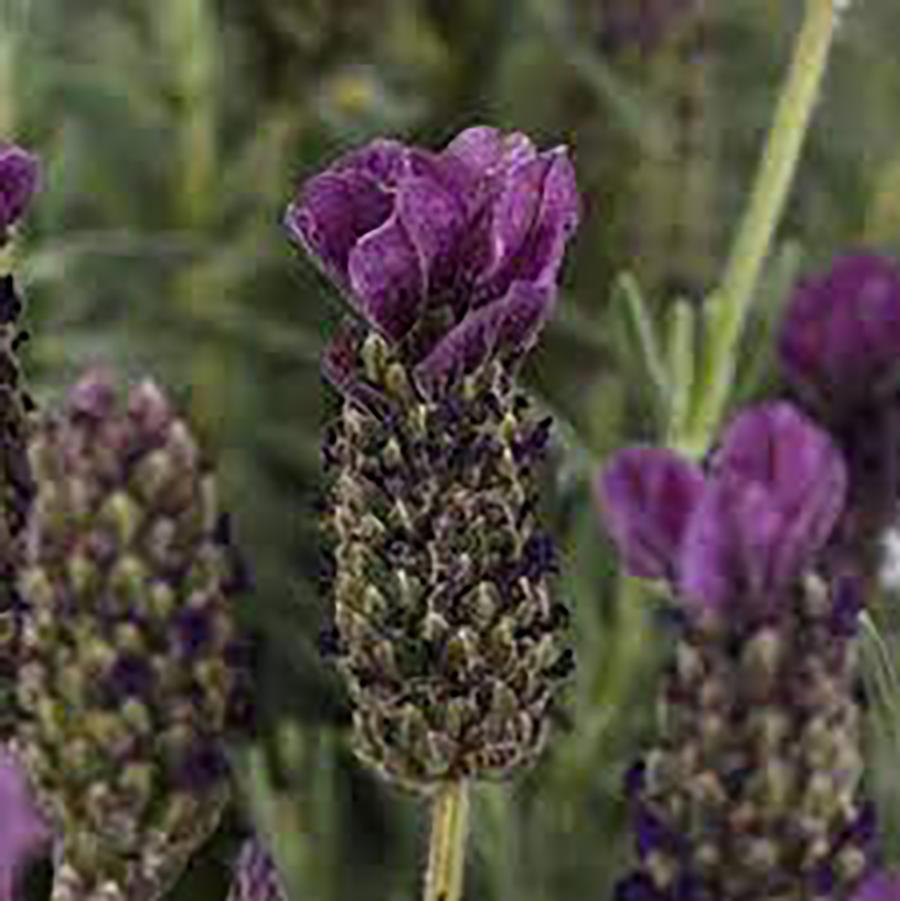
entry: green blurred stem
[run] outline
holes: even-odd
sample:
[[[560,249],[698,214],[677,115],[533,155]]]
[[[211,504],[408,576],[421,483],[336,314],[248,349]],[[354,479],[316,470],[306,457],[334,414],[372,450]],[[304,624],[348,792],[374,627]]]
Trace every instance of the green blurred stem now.
[[[805,19],[796,43],[791,65],[782,91],[749,204],[735,240],[720,287],[708,300],[708,333],[693,414],[683,434],[676,436],[675,446],[696,457],[705,453],[723,415],[734,379],[738,346],[742,330],[760,273],[785,205],[826,68],[837,17],[833,0],[807,0]]]
[[[469,785],[465,780],[443,784],[433,801],[432,814],[432,828],[427,872],[426,876],[424,901],[461,901],[463,886],[465,853],[468,825],[469,803]]]

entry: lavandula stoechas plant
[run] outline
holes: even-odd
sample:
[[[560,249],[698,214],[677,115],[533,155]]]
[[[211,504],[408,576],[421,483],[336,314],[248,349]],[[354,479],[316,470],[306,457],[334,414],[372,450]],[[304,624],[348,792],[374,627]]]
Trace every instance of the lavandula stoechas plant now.
[[[844,899],[869,869],[873,851],[872,810],[861,795],[860,713],[857,704],[854,638],[858,600],[852,585],[823,577],[820,558],[844,509],[847,489],[846,465],[828,435],[789,404],[783,401],[745,411],[732,422],[706,468],[665,449],[640,448],[621,451],[602,474],[598,486],[609,527],[631,574],[666,581],[679,606],[677,646],[662,685],[660,734],[653,749],[629,772],[627,790],[637,837],[638,867],[619,887],[619,897],[631,901],[674,899]]]
[[[213,476],[189,430],[157,386],[148,380],[131,388],[124,402],[111,376],[92,371],[71,388],[62,412],[43,418],[28,449],[38,488],[27,527],[25,561],[20,582],[26,604],[18,685],[22,716],[16,739],[57,838],[53,901],[110,901],[128,898],[145,901],[158,898],[215,826],[229,793],[222,744],[242,688],[241,652],[230,595],[241,586],[235,555],[228,543],[227,522],[219,513]]]
[[[26,516],[33,494],[33,483],[27,458],[29,418],[33,403],[23,387],[21,367],[17,357],[17,349],[26,336],[17,325],[23,306],[12,275],[0,271],[0,740],[8,736],[14,716],[14,686],[19,626],[20,604],[16,581],[16,573],[20,565]],[[0,254],[12,236],[12,228],[25,211],[38,183],[38,163],[34,156],[15,146],[0,146]]]
[[[334,543],[334,629],[327,638],[354,701],[355,748],[359,756],[392,781],[429,793],[478,777],[503,777],[534,760],[544,744],[555,687],[571,668],[571,651],[561,645],[567,610],[551,596],[548,579],[555,567],[551,540],[536,521],[537,475],[551,426],[515,381],[515,367],[535,341],[553,307],[566,242],[577,224],[579,204],[572,165],[564,147],[540,153],[525,135],[476,126],[462,132],[439,154],[381,139],[344,157],[305,183],[286,214],[289,231],[345,294],[354,313],[325,353],[324,374],[344,397],[340,418],[324,444],[331,485],[327,518]],[[458,887],[447,890],[447,901],[455,901]]]

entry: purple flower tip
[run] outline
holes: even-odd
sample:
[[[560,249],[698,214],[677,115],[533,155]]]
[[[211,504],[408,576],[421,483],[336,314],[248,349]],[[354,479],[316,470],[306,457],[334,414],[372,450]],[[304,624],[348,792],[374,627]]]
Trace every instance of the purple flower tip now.
[[[22,216],[39,185],[39,165],[36,157],[18,146],[12,145],[0,145],[0,246],[4,243],[7,230]]]
[[[461,132],[439,153],[381,139],[338,159],[326,170],[305,182],[288,208],[284,222],[292,238],[310,254],[345,293],[361,318],[391,341],[399,342],[408,336],[430,311],[449,310],[449,324],[444,334],[437,335],[414,362],[423,361],[422,375],[437,380],[481,362],[486,356],[508,347],[517,351],[535,337],[549,313],[566,244],[580,217],[573,165],[564,147],[539,152],[525,135],[478,126]]]
[[[699,467],[682,459],[671,451],[653,448],[632,448],[619,452],[596,479],[595,490],[610,533],[623,557],[626,567],[632,575],[657,579],[674,577],[675,564],[687,523],[703,491],[704,477]]]
[[[900,901],[900,873],[894,873],[880,872],[869,878],[862,886],[853,897],[852,901]]]
[[[738,596],[752,599],[756,607],[775,604],[781,591],[795,581],[828,539],[843,508],[847,477],[842,457],[827,435],[787,402],[760,406],[738,416],[728,429],[713,463],[707,487],[687,526],[679,562],[679,587],[686,600],[716,609]]]
[[[857,254],[840,257],[826,274],[810,279],[799,286],[789,306],[780,334],[779,351],[782,368],[787,378],[799,392],[823,407],[843,409],[857,404],[891,381],[900,359],[900,267],[890,259],[873,254]]]
[[[0,746],[0,899],[13,899],[17,879],[23,866],[29,858],[36,854],[49,839],[49,833],[38,812],[30,793],[24,771],[12,755]]]

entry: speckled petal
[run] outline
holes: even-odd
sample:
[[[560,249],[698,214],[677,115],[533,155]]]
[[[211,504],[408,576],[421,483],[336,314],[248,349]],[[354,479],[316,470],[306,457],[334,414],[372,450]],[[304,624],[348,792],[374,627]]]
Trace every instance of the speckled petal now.
[[[414,324],[425,299],[425,278],[421,260],[397,213],[380,227],[364,236],[356,245],[350,254],[348,267],[351,290],[365,317],[372,325],[394,340],[402,338]]]
[[[460,234],[465,224],[465,209],[449,191],[433,178],[421,176],[405,180],[398,189],[396,203],[397,214],[409,238],[419,255],[421,269],[426,279],[426,289],[433,293],[449,281],[451,272],[456,262],[455,258]]]
[[[532,341],[549,315],[554,299],[552,289],[517,281],[504,298],[469,314],[438,343],[416,370],[417,378],[423,386],[433,386],[445,383],[458,376],[472,371],[490,357],[503,352],[515,352],[521,350]]]
[[[290,234],[323,268],[341,286],[346,286],[348,261],[352,248],[362,236],[382,225],[391,214],[392,200],[389,194],[369,177],[361,173],[349,171],[345,172],[326,172],[310,180],[297,200],[288,207],[285,223]]]

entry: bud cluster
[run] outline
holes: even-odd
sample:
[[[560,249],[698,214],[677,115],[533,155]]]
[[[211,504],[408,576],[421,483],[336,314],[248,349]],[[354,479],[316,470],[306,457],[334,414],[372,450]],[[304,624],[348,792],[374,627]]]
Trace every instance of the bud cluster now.
[[[31,425],[29,416],[34,405],[21,383],[21,371],[16,351],[28,334],[17,328],[17,320],[22,310],[22,304],[11,276],[0,277],[0,738],[11,729],[15,711],[15,675],[17,666],[21,605],[16,579],[24,547],[24,533],[28,510],[34,494],[34,485],[27,454],[27,443]]]
[[[455,390],[426,399],[416,389],[410,373],[380,336],[371,332],[361,349],[369,387],[381,394],[386,405],[380,416],[346,400],[340,420],[326,446],[326,460],[333,479],[327,524],[334,539],[334,628],[326,637],[355,701],[355,737],[357,753],[391,780],[426,791],[438,781],[472,777],[502,777],[537,757],[547,735],[547,714],[556,685],[572,668],[571,652],[562,646],[567,609],[552,600],[548,580],[556,566],[551,541],[536,523],[537,470],[547,442],[550,420],[540,419],[503,364],[493,360],[464,378]]]
[[[855,623],[856,603],[847,584],[830,588],[812,578],[796,588],[777,621],[696,617],[684,621],[660,695],[660,734],[654,746],[629,774],[628,787],[639,858],[637,870],[618,887],[620,899],[680,899],[765,898],[804,901],[846,898],[868,869],[873,856],[873,810],[861,798],[862,757],[860,713],[856,699]]]
[[[40,799],[61,841],[53,899],[156,899],[183,867],[192,851],[214,828],[228,794],[221,743],[241,676],[232,665],[238,648],[235,623],[228,596],[234,586],[232,554],[223,535],[213,478],[184,422],[177,418],[160,390],[149,381],[134,387],[123,405],[111,379],[92,373],[73,387],[63,412],[42,422],[29,449],[38,488],[28,525],[21,588],[26,605],[17,693],[23,714],[17,740]]]

